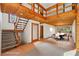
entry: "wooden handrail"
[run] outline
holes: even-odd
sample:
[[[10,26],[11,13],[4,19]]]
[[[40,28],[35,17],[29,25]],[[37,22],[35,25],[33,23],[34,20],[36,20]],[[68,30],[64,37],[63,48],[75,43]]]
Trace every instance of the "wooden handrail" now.
[[[46,11],[46,7],[45,9],[40,3],[35,3],[44,10]]]
[[[20,44],[20,37],[18,33],[20,32],[15,32],[16,40],[16,46],[19,46]]]
[[[62,8],[58,9],[58,11],[63,10],[67,8],[72,6],[73,5],[69,5],[69,6],[64,7],[66,8]]]
[[[54,5],[52,6],[48,8],[47,7],[47,11],[51,10],[52,8],[56,8],[56,5]]]
[[[16,31],[12,29],[6,29],[8,30],[3,29],[2,31],[14,32],[23,32],[23,30],[16,30]]]
[[[58,3],[54,5],[47,8],[46,10],[48,11],[54,8],[56,8],[56,5],[58,5],[58,7],[64,4],[65,3]]]
[[[57,11],[55,10],[52,11],[47,13],[47,15],[52,13]]]

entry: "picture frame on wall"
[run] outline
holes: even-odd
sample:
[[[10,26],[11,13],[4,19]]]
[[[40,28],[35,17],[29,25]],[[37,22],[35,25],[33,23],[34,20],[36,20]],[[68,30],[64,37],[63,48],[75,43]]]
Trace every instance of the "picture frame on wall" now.
[[[10,14],[8,15],[9,17],[9,23],[15,23],[17,19],[17,16],[14,14]]]

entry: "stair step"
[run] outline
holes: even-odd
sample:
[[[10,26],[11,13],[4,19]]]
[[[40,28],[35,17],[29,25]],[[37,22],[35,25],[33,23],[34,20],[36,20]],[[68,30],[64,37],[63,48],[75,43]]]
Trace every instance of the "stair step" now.
[[[2,31],[2,51],[4,49],[8,49],[13,47],[17,45],[16,44],[15,33],[11,31]]]
[[[17,27],[17,29],[23,29],[23,27]]]
[[[24,24],[20,23],[16,24],[19,25],[26,25],[23,23]]]
[[[15,41],[15,39],[10,39],[8,40],[2,40],[2,43],[6,43],[7,41],[7,43],[13,41]]]
[[[2,39],[3,41],[6,40],[12,40],[15,36],[16,35],[12,36],[14,35],[2,35]]]
[[[17,45],[11,45],[13,46],[3,47],[2,50],[4,50],[15,47]]]
[[[17,25],[17,27],[24,27],[26,25]]]
[[[2,34],[6,34],[4,35],[9,34],[15,34],[11,32],[2,32]]]
[[[18,19],[18,21],[16,23],[16,30],[24,30],[24,29],[27,24],[28,20]]]
[[[27,20],[19,19],[19,21],[29,21]]]
[[[9,45],[16,44],[16,41],[11,41],[13,42],[4,42],[6,43],[1,45],[3,46],[8,46]]]

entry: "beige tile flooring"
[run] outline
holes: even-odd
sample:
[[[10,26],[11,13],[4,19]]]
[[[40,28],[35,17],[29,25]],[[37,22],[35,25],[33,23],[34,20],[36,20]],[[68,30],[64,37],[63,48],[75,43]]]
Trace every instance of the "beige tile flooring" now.
[[[34,42],[30,44],[21,45],[21,46],[14,48],[3,53],[2,52],[2,56],[50,56],[59,55],[63,55],[64,53],[65,52],[71,50],[75,48],[72,40],[71,39],[68,41],[61,41],[50,38],[48,39],[42,39],[39,41]]]

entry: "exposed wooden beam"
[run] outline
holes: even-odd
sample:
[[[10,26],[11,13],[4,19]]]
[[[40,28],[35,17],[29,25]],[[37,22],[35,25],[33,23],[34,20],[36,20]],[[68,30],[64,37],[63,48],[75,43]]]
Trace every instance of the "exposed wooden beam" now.
[[[47,11],[52,9],[57,7],[55,6],[57,5],[54,5],[49,7],[48,6]]]

